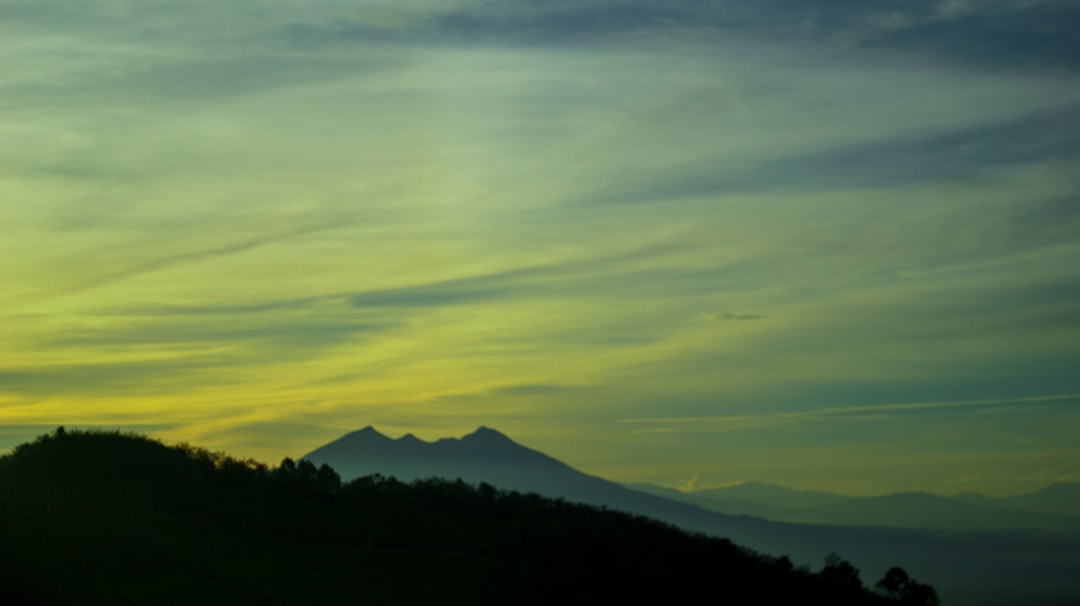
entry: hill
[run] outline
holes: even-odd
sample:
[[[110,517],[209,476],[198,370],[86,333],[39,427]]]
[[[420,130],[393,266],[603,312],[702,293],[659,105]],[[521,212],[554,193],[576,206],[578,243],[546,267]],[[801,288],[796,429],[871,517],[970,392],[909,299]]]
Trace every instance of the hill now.
[[[65,432],[57,430],[0,458],[0,603],[9,604],[352,604],[356,603],[581,604],[614,601],[629,603],[697,599],[704,582],[721,598],[739,603],[820,600],[832,604],[934,603],[932,590],[894,569],[877,592],[866,590],[853,566],[834,555],[818,573],[792,566],[790,560],[760,555],[723,539],[688,533],[646,518],[461,481],[419,480],[408,484],[380,476],[364,476],[343,484],[331,467],[287,460],[275,468],[186,445],[168,446],[142,436],[105,432]]]
[[[331,465],[347,478],[376,472],[408,479],[437,477],[474,483],[485,482],[503,489],[532,492],[657,519],[690,531],[724,537],[763,553],[788,557],[798,566],[818,566],[828,552],[840,552],[870,578],[880,578],[891,566],[900,566],[937,587],[950,604],[987,606],[1037,602],[1043,604],[1075,604],[1080,593],[1080,541],[1074,536],[1035,532],[991,532],[874,526],[875,502],[858,503],[844,511],[847,497],[818,492],[797,491],[766,484],[749,484],[733,487],[743,506],[755,507],[749,499],[765,500],[775,509],[837,508],[827,524],[816,518],[799,523],[763,519],[760,507],[726,514],[710,510],[711,502],[686,503],[669,497],[685,498],[685,494],[649,494],[581,472],[550,456],[519,444],[493,429],[483,427],[466,436],[426,442],[409,435],[394,440],[368,427],[344,435],[304,456],[302,460]],[[889,507],[894,516],[917,522],[928,505],[922,495],[900,498]],[[962,520],[968,505],[957,502],[959,512],[945,513]]]

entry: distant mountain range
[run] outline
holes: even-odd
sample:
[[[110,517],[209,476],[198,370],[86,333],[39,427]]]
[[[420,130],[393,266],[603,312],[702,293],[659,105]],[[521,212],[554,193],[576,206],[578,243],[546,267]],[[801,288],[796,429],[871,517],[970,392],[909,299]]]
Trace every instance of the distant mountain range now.
[[[750,515],[774,520],[801,523],[937,529],[952,531],[983,530],[1050,530],[1080,534],[1080,484],[1055,484],[1036,492],[1010,497],[994,498],[971,493],[957,496],[943,496],[920,492],[906,492],[870,497],[849,496],[819,491],[798,491],[775,485],[750,482],[726,487],[685,492],[649,484],[627,484],[631,488],[659,496],[694,504],[709,510],[732,515]]]
[[[825,555],[834,551],[851,560],[869,578],[877,578],[889,567],[897,564],[938,587],[947,605],[1019,603],[1080,604],[1080,537],[1067,533],[975,532],[971,528],[1011,528],[1014,510],[1029,516],[1028,520],[1062,522],[1056,499],[1027,495],[1005,504],[970,495],[951,499],[920,494],[856,499],[828,493],[792,491],[779,486],[752,484],[717,493],[682,493],[652,486],[625,486],[583,473],[547,455],[521,445],[496,430],[482,427],[464,437],[425,442],[410,434],[394,440],[368,426],[326,444],[301,457],[317,465],[329,464],[346,480],[377,473],[404,481],[435,477],[487,483],[501,489],[528,492],[625,511],[654,518],[691,530],[724,537],[761,552],[788,555],[796,564],[820,567]],[[1068,487],[1051,489],[1050,496],[1068,495]],[[896,527],[916,525],[935,527],[944,531]],[[976,522],[949,527],[950,520]],[[1018,524],[1022,527],[1043,528],[1048,526]]]
[[[771,543],[768,538],[771,533],[768,522],[719,514],[700,507],[635,490],[579,471],[547,455],[519,444],[497,431],[484,426],[461,438],[446,438],[426,443],[409,434],[393,440],[369,426],[341,437],[301,457],[317,465],[329,464],[347,481],[362,476],[376,474],[394,477],[404,482],[434,477],[463,480],[474,484],[484,482],[501,489],[536,493],[544,496],[616,509],[654,518],[686,528],[726,537],[738,542],[755,545],[763,551],[779,553],[782,546]],[[814,551],[805,555],[817,565],[826,552]]]
[[[407,482],[430,477],[460,478],[471,483],[486,482],[498,487],[526,492],[530,491],[549,496],[588,501],[592,497],[608,498],[608,491],[629,492],[619,486],[579,472],[551,457],[518,444],[498,431],[483,427],[461,438],[446,438],[428,443],[408,434],[397,439],[391,439],[368,426],[318,448],[302,457],[318,465],[328,463],[346,480],[377,473]]]

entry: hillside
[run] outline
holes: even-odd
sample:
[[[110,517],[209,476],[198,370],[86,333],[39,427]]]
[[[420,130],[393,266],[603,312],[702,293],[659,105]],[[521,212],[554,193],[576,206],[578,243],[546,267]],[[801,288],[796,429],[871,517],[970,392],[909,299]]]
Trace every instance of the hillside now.
[[[144,437],[110,432],[56,432],[20,446],[0,461],[0,603],[9,604],[351,604],[355,603],[586,604],[614,600],[630,603],[695,599],[704,581],[733,603],[819,600],[832,604],[873,604],[934,602],[933,591],[895,570],[877,593],[864,588],[853,566],[835,555],[819,572],[793,567],[788,559],[759,555],[723,539],[690,534],[648,519],[543,497],[450,481],[430,480],[407,483],[371,475],[344,484],[330,467],[286,460],[276,468],[185,445],[168,446]]]

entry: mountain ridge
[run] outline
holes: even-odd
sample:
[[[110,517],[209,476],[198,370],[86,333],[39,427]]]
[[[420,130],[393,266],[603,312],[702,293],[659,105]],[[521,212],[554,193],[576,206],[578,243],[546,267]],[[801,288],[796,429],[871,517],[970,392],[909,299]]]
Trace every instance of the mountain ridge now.
[[[952,531],[967,530],[1023,530],[1080,533],[1080,485],[1057,483],[1036,491],[1007,497],[990,497],[974,494],[940,495],[923,491],[905,491],[873,496],[855,496],[824,492],[794,490],[775,484],[750,483],[691,491],[683,491],[642,483],[635,483],[628,486],[653,494],[698,505],[710,510],[733,515],[751,515],[773,520],[797,523],[861,525],[887,527],[922,528]]]
[[[1022,601],[1008,596],[1030,596],[1036,587],[1042,596],[1080,595],[1080,584],[1073,574],[1080,564],[1080,541],[1075,537],[1025,533],[989,532],[946,532],[916,528],[800,523],[769,520],[744,513],[724,514],[701,506],[645,492],[581,472],[549,455],[520,444],[500,432],[483,427],[460,438],[444,438],[430,442],[386,438],[377,432],[352,432],[301,457],[317,465],[325,463],[337,470],[344,479],[380,474],[406,482],[431,478],[459,479],[474,484],[484,482],[500,490],[529,493],[607,508],[655,519],[694,532],[725,538],[761,553],[789,556],[795,565],[815,567],[830,552],[840,553],[872,578],[882,574],[889,566],[898,565],[938,587],[949,604],[1010,604]],[[984,589],[990,578],[994,589]],[[1030,558],[1031,553],[1043,554],[1037,559]]]

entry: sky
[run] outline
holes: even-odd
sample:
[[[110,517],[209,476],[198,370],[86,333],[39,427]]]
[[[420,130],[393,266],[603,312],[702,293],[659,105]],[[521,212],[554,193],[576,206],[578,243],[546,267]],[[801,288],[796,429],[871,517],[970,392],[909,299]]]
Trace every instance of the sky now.
[[[690,488],[754,480],[865,495],[907,490],[1012,494],[1080,478],[1080,41],[1080,6],[1071,0],[544,0],[0,0],[0,452],[59,426],[123,428],[275,463],[369,424],[392,436],[457,437],[483,424],[596,476]]]

